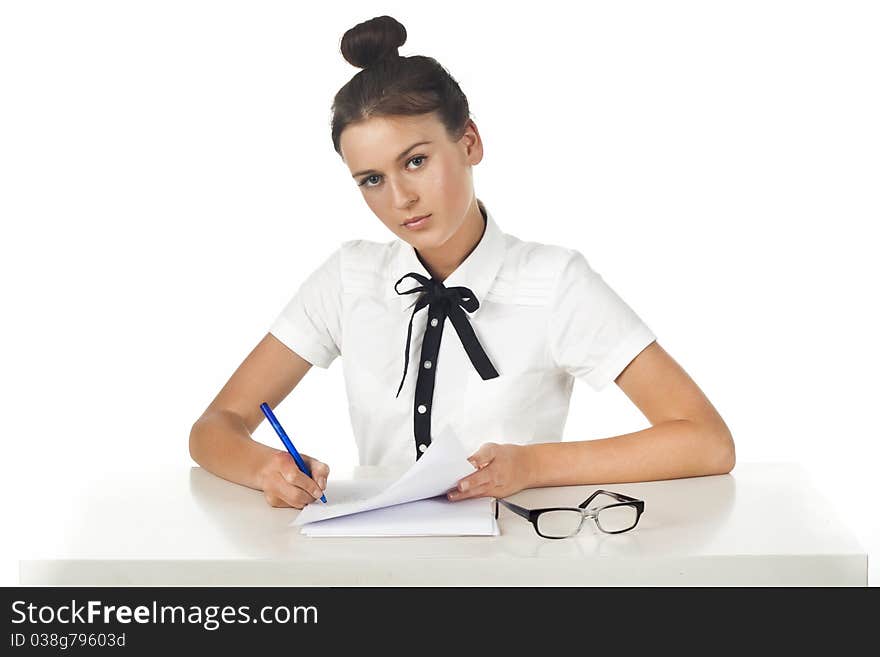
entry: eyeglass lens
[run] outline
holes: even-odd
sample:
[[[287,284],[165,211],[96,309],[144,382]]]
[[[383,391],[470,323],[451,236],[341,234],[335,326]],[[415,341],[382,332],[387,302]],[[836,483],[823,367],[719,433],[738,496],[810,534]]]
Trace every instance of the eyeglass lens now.
[[[579,528],[583,517],[581,512],[572,510],[557,510],[555,511],[546,511],[539,514],[537,521],[537,527],[540,534],[549,537],[566,537],[575,533]]]
[[[597,522],[602,530],[606,532],[616,532],[628,530],[635,526],[638,516],[637,509],[631,505],[616,506],[607,507],[600,510],[597,516]]]
[[[582,514],[578,511],[572,510],[557,510],[553,511],[545,511],[538,516],[537,525],[539,533],[548,537],[567,537],[577,533],[581,525]],[[598,512],[597,521],[601,530],[605,532],[620,532],[628,530],[634,527],[638,518],[636,507],[629,505],[605,507]]]

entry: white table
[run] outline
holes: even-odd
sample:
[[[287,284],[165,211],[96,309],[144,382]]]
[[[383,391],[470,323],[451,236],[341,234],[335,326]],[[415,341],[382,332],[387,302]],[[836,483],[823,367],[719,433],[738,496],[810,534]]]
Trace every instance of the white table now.
[[[85,486],[68,501],[69,515],[54,518],[53,540],[29,547],[20,564],[20,583],[27,585],[292,585],[296,586],[641,585],[770,585],[867,586],[867,554],[798,465],[787,463],[742,463],[727,475],[651,482],[530,489],[507,498],[528,507],[580,504],[595,488],[606,488],[645,500],[646,509],[637,528],[627,534],[602,535],[589,520],[579,537],[561,540],[541,539],[528,522],[502,507],[499,515],[500,537],[321,538],[304,536],[288,524],[299,510],[271,508],[260,492],[228,482],[198,468],[113,477]],[[374,467],[360,467],[347,473],[331,473],[333,477],[394,476],[394,472]]]

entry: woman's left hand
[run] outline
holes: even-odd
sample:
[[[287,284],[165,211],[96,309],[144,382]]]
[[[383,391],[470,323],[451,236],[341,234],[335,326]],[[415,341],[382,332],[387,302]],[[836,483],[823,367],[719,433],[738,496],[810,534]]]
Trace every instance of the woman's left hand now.
[[[448,499],[455,501],[470,498],[488,496],[502,498],[529,487],[532,481],[532,466],[526,446],[513,444],[498,444],[490,442],[483,445],[467,460],[479,470],[458,481],[458,486],[447,493]]]

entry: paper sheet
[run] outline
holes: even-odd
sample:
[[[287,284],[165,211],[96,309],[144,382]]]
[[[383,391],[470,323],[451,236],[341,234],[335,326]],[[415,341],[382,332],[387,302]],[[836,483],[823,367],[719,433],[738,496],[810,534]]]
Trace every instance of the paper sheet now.
[[[310,503],[292,521],[290,526],[303,526],[303,533],[311,535],[462,535],[471,533],[498,535],[490,498],[476,498],[454,502],[446,500],[445,493],[456,485],[458,481],[476,470],[467,460],[468,455],[455,434],[448,426],[440,432],[420,458],[397,481],[357,480],[342,482],[327,482],[327,504]]]
[[[346,536],[350,537],[391,536],[434,536],[499,535],[498,527],[494,517],[492,500],[488,498],[475,498],[452,502],[443,497],[435,497],[306,524],[302,528],[302,533],[309,536]]]

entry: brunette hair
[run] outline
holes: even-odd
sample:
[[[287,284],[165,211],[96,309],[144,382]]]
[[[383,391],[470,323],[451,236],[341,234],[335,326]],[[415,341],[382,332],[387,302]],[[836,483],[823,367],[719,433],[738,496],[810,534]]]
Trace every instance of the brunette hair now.
[[[353,66],[361,68],[336,94],[333,101],[331,130],[334,149],[340,156],[340,135],[348,125],[377,116],[412,116],[435,112],[451,141],[460,140],[470,116],[468,102],[455,79],[433,58],[419,55],[401,57],[397,50],[406,42],[407,32],[403,25],[388,15],[371,18],[347,30],[342,37],[340,47],[343,57]]]

